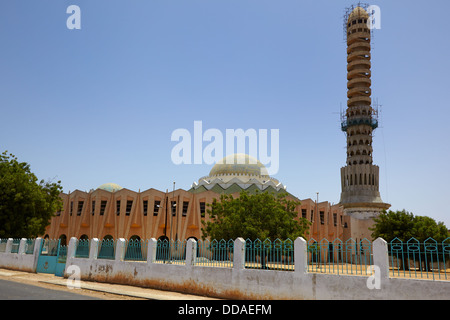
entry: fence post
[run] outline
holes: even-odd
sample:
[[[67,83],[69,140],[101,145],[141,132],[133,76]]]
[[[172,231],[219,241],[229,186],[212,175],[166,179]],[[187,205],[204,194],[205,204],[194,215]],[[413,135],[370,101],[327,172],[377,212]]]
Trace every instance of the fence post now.
[[[40,252],[43,239],[39,237],[35,239],[33,253],[33,264],[32,268],[33,272],[36,272],[38,259],[40,255]]]
[[[5,251],[5,253],[11,253],[12,250],[13,238],[9,238],[8,237],[6,246]]]
[[[192,267],[195,263],[196,254],[197,246],[197,242],[193,239],[191,238],[187,240],[186,247],[186,258],[185,265],[188,267]]]
[[[69,244],[67,250],[67,260],[68,260],[75,257],[77,244],[78,241],[76,237],[71,237],[69,241]]]
[[[374,265],[379,267],[380,271],[380,278],[383,279],[388,279],[389,277],[389,265],[388,246],[387,242],[383,239],[381,238],[377,238],[373,243],[373,261]]]
[[[147,249],[147,263],[149,264],[154,263],[155,259],[156,261],[157,244],[157,240],[154,238],[152,238],[148,240]]]
[[[294,242],[294,258],[295,268],[294,272],[300,275],[303,275],[307,273],[307,242],[304,238],[300,237],[298,237]]]
[[[92,260],[96,260],[98,256],[98,251],[99,239],[97,238],[93,238],[90,240],[90,244],[89,259]]]
[[[121,261],[124,259],[126,248],[126,240],[123,238],[119,238],[116,243],[116,247],[115,260],[117,261]]]
[[[233,269],[244,269],[245,267],[245,241],[243,238],[239,237],[234,241],[233,260]]]
[[[24,254],[26,249],[27,239],[25,238],[21,238],[18,251],[18,254]]]

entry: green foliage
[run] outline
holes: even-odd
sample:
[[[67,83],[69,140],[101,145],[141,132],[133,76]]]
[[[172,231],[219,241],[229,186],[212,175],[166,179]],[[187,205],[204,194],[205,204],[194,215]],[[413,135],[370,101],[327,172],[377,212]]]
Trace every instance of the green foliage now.
[[[440,242],[450,236],[447,229],[443,222],[437,222],[432,218],[424,216],[416,216],[404,210],[400,211],[392,211],[384,212],[373,220],[375,221],[375,226],[368,230],[373,231],[372,236],[374,239],[380,237],[389,242],[396,238],[398,238],[403,241],[407,241],[413,237],[421,242],[430,237]]]
[[[42,180],[38,183],[37,178],[30,170],[29,164],[18,161],[17,157],[4,151],[0,156],[0,238],[13,237],[13,238],[30,237],[35,237],[44,233],[45,229],[54,213],[61,209],[62,203],[59,194],[63,191],[59,180],[57,183],[47,182]]]
[[[204,228],[202,228],[203,238],[209,237],[212,239],[235,239],[238,237],[253,239],[268,239],[272,240],[289,238],[294,239],[305,234],[307,232],[310,222],[302,218],[297,218],[297,213],[294,208],[301,203],[287,199],[287,194],[280,194],[276,196],[267,192],[258,192],[251,195],[242,190],[239,197],[235,199],[230,195],[221,194],[220,201],[214,199],[212,203],[207,206],[211,208],[207,210],[211,221],[202,221]]]

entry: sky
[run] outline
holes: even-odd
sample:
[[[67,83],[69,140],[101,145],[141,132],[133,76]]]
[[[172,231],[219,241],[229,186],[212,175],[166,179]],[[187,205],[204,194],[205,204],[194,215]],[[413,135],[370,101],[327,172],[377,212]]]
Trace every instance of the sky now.
[[[277,129],[279,133],[279,170],[273,176],[287,186],[288,191],[301,199],[313,198],[338,204],[340,196],[340,168],[346,165],[346,136],[340,129],[340,110],[346,106],[346,46],[343,30],[343,10],[356,2],[328,0],[142,0],[1,0],[0,5],[0,151],[8,151],[29,164],[39,179],[61,181],[65,193],[76,190],[88,191],[110,181],[135,191],[153,188],[164,191],[173,187],[186,189],[211,170],[212,164],[175,164],[170,155],[177,142],[170,139],[176,129],[185,129],[194,136],[194,121],[201,121],[203,130],[216,129],[225,134],[227,129]],[[386,0],[368,3],[380,7],[380,29],[375,30],[372,45],[372,97],[380,104],[379,128],[374,131],[373,160],[380,168],[380,191],[382,199],[392,205],[391,210],[405,210],[444,222],[450,229],[450,169],[449,118],[450,26],[448,22],[450,2],[445,0],[416,1]],[[74,17],[66,10],[71,4],[80,7],[80,29],[69,29],[66,21]]]

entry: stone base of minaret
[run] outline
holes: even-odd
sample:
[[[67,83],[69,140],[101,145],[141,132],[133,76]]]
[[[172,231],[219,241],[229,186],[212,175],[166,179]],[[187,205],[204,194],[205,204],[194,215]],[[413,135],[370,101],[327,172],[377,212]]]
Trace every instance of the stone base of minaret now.
[[[350,224],[349,237],[356,241],[359,241],[365,238],[370,241],[374,240],[371,235],[373,231],[369,230],[375,225],[374,217],[375,218],[380,215],[383,210],[387,210],[390,206],[390,204],[382,203],[359,203],[361,204],[356,203],[349,205],[350,204],[344,205],[344,215],[349,216],[350,218]]]
[[[371,235],[372,231],[369,230],[375,223],[373,219],[379,215],[384,210],[389,209],[390,205],[382,201],[379,190],[379,167],[371,164],[363,164],[361,165],[348,166],[341,168],[341,184],[342,190],[340,202],[344,210],[344,215],[350,216],[350,225],[349,236],[356,241],[363,239],[374,240]]]

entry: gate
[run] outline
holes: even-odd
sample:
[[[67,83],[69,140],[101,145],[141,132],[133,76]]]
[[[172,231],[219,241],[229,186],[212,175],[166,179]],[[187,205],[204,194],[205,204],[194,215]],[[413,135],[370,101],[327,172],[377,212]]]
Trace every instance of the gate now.
[[[42,241],[37,264],[36,273],[43,273],[54,274],[58,276],[63,276],[66,260],[67,250],[67,246],[62,246],[59,239],[45,239]]]

